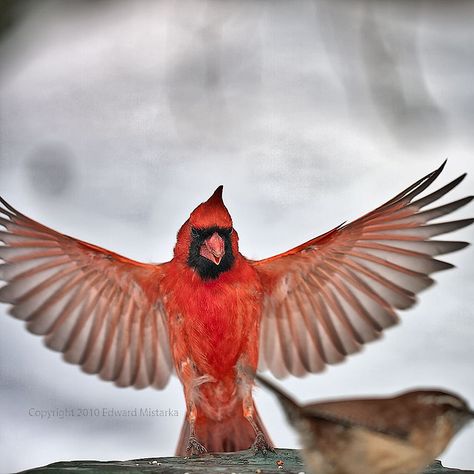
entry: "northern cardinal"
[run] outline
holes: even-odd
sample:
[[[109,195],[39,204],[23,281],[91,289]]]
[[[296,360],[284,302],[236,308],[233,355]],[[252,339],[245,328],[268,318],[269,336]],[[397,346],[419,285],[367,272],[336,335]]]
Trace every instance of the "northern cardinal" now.
[[[302,454],[310,474],[419,474],[442,453],[455,435],[465,426],[474,420],[474,413],[460,396],[443,391],[428,389],[405,392],[396,396],[379,398],[334,400],[301,405],[270,381],[258,375],[257,380],[277,396],[290,423],[299,433],[303,449]]]
[[[231,217],[222,200],[222,186],[205,202],[198,206],[179,230],[172,260],[161,264],[147,264],[133,261],[115,253],[57,232],[26,217],[3,200],[0,209],[0,223],[5,229],[0,236],[5,245],[0,247],[0,278],[7,282],[0,290],[0,301],[11,304],[10,314],[27,322],[28,331],[44,336],[47,347],[63,353],[66,361],[80,365],[84,371],[123,386],[164,388],[174,368],[183,385],[187,411],[176,454],[192,454],[207,451],[234,451],[253,447],[258,450],[271,449],[271,444],[256,410],[252,397],[253,378],[247,370],[268,368],[278,377],[321,371],[325,365],[339,362],[366,343],[379,337],[383,329],[397,323],[396,309],[407,309],[415,303],[417,293],[434,283],[428,274],[453,267],[433,257],[464,248],[468,243],[452,241],[436,241],[429,238],[468,226],[473,219],[426,225],[433,219],[450,213],[470,202],[471,196],[430,210],[423,210],[460,183],[464,175],[425,197],[413,200],[441,174],[444,165],[421,179],[380,207],[349,224],[340,226],[282,254],[259,261],[250,261],[239,252],[238,239]]]

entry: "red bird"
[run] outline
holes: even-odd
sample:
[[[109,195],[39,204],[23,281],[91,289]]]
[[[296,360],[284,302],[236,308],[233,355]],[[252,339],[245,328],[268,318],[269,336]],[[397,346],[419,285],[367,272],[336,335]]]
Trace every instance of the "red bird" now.
[[[174,368],[183,385],[186,402],[186,416],[176,454],[242,450],[251,447],[264,451],[272,446],[256,410],[252,397],[253,378],[250,374],[257,368],[268,368],[278,377],[321,371],[325,365],[339,362],[398,321],[395,309],[407,309],[416,302],[416,294],[432,284],[431,273],[453,267],[433,257],[466,247],[466,242],[429,240],[434,237],[472,224],[473,218],[427,225],[430,220],[449,214],[472,200],[471,196],[425,211],[426,206],[438,200],[462,181],[464,175],[425,197],[418,197],[441,173],[443,166],[421,179],[380,207],[349,224],[340,226],[280,255],[253,262],[239,253],[238,238],[231,217],[222,200],[222,186],[218,187],[209,200],[199,205],[179,230],[172,260],[162,264],[139,263],[104,249],[59,233],[28,218],[2,200],[0,223],[5,229],[0,236],[5,245],[0,247],[0,276],[7,284],[0,289],[0,301],[11,304],[10,314],[27,322],[28,331],[44,336],[47,347],[63,353],[66,361],[80,365],[85,372],[96,374],[121,386],[164,388]]]

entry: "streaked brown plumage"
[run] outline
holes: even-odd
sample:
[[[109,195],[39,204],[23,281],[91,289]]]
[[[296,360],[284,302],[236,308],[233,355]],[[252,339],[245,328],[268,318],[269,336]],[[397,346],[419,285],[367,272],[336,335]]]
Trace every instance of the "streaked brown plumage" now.
[[[222,187],[194,210],[178,232],[173,258],[163,264],[144,264],[55,231],[27,217],[0,198],[0,239],[4,244],[0,249],[0,278],[7,283],[0,290],[0,301],[11,304],[10,314],[26,322],[28,331],[43,336],[47,346],[62,353],[67,361],[80,365],[83,370],[124,386],[164,388],[174,369],[183,384],[187,407],[187,415],[178,450],[181,454],[187,450],[186,439],[191,437],[196,450],[230,451],[248,448],[255,436],[261,441],[265,430],[256,412],[251,393],[253,381],[245,377],[241,369],[244,365],[269,369],[278,377],[322,371],[326,364],[339,362],[397,322],[396,309],[407,309],[416,302],[416,294],[433,283],[430,274],[453,266],[434,257],[466,247],[466,242],[430,240],[431,238],[470,225],[472,218],[429,225],[431,220],[451,213],[471,201],[471,196],[428,210],[424,207],[437,201],[462,181],[464,175],[426,196],[418,197],[441,174],[444,164],[380,207],[349,224],[343,225],[277,256],[253,262],[240,254],[237,235],[230,215],[222,200]],[[202,243],[198,235],[207,235]]]
[[[267,379],[257,375],[257,380],[277,396],[292,426],[298,431],[303,448],[303,459],[310,473],[317,474],[417,474],[443,452],[455,434],[474,418],[474,414],[463,399],[457,395],[439,390],[418,390],[408,392],[389,398],[350,399],[318,402],[304,405],[300,405],[291,397]]]

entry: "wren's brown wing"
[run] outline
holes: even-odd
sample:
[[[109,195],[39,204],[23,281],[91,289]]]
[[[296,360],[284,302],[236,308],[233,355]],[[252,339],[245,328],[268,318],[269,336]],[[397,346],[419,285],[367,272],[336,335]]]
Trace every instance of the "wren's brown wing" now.
[[[461,182],[465,174],[423,198],[414,199],[436,179],[444,167],[444,163],[440,168],[424,177],[378,208],[349,224],[340,226],[293,249],[279,255],[252,263],[263,281],[265,295],[260,338],[260,369],[268,368],[279,378],[292,374],[298,376],[323,370],[326,364],[341,362],[348,354],[359,351],[363,344],[379,337],[382,331],[398,322],[396,310],[410,308],[416,301],[416,294],[433,284],[430,274],[453,266],[433,257],[465,248],[466,242],[429,240],[433,237],[462,228],[472,223],[474,218],[426,225],[432,220],[451,213],[471,201],[472,196],[427,210],[423,209],[442,197]]]
[[[14,317],[26,321],[26,327],[32,333],[44,336],[45,343],[51,349],[62,352],[66,361],[80,365],[85,372],[97,374],[104,380],[113,380],[118,386],[133,386],[140,388],[151,385],[160,388],[165,386],[172,370],[165,316],[160,300],[155,301],[147,295],[158,294],[157,285],[164,266],[139,263],[104,249],[59,233],[34,221],[20,213],[0,198],[0,224],[5,230],[0,231],[0,258],[4,263],[0,265],[0,279],[7,283],[0,289],[0,301],[12,305],[10,312]]]
[[[301,412],[302,416],[321,420],[328,421],[338,425],[349,427],[357,427],[403,439],[409,438],[413,417],[407,416],[408,411],[405,406],[405,413],[401,413],[397,406],[387,399],[360,399],[323,402],[304,406]]]
[[[363,399],[336,400],[305,405],[302,410],[303,415],[321,419],[332,420],[343,425],[358,426],[373,431],[401,438],[408,438],[414,428],[430,432],[434,432],[438,416],[443,414],[448,409],[456,408],[467,411],[467,405],[461,398],[453,394],[436,390],[417,390],[403,393],[393,397],[382,397]]]

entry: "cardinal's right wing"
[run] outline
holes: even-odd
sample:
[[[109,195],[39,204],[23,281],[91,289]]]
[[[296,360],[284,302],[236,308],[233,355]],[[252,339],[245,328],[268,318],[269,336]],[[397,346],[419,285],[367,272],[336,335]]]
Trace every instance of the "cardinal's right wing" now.
[[[0,198],[0,241],[5,245],[0,245],[0,280],[7,282],[0,290],[0,301],[12,305],[9,311],[14,317],[26,321],[26,327],[32,333],[44,336],[44,341],[49,348],[62,352],[66,361],[80,365],[85,372],[97,374],[103,379],[115,381],[116,385],[142,388],[150,385],[162,389],[168,382],[172,369],[165,312],[160,297],[159,284],[165,265],[146,264],[134,261],[104,249],[62,234],[38,223],[20,213]]]
[[[340,362],[349,354],[359,351],[363,344],[379,337],[384,329],[393,325],[398,321],[396,310],[409,308],[415,304],[419,292],[433,284],[432,273],[452,267],[451,264],[435,259],[437,255],[445,254],[464,248],[467,242],[436,240],[430,238],[465,227],[473,223],[474,219],[464,219],[431,224],[434,219],[448,215],[470,202],[473,195],[437,207],[425,209],[429,205],[438,201],[461,182],[465,174],[424,197],[418,197],[441,173],[443,166],[424,177],[381,206],[350,223],[339,227],[286,252],[263,260],[252,262],[262,281],[265,299],[261,323],[260,365],[268,367],[278,378],[290,374],[298,376],[323,370],[325,365]]]

